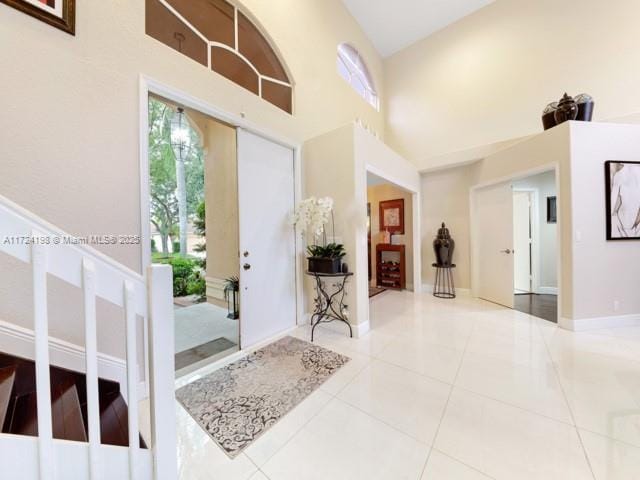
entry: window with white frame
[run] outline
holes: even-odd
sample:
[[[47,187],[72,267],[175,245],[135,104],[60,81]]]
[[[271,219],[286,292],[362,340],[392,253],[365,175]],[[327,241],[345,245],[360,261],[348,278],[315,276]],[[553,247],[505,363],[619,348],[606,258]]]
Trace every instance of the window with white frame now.
[[[346,43],[343,43],[338,46],[337,61],[337,69],[340,76],[362,97],[377,110],[379,110],[379,98],[374,85],[372,77],[361,56],[354,47]]]

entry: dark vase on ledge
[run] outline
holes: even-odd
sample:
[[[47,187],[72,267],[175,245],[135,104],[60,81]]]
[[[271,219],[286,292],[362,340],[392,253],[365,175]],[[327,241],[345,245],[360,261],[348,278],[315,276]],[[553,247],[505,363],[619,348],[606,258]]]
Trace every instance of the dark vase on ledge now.
[[[450,235],[448,228],[446,228],[444,221],[441,228],[438,231],[437,235],[433,242],[434,251],[437,265],[440,266],[451,266],[452,264],[453,254],[455,246],[455,241]]]

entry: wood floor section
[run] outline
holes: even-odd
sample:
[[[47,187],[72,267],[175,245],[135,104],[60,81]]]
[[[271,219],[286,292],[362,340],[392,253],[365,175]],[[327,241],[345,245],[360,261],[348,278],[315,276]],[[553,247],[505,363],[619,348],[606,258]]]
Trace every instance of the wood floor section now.
[[[557,295],[519,294],[514,296],[514,309],[549,321],[557,324]]]

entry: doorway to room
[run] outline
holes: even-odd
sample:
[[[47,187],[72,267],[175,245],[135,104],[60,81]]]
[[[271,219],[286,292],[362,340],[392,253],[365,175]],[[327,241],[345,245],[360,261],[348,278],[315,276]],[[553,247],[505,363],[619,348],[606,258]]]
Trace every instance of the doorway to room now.
[[[401,291],[414,289],[413,270],[413,257],[414,253],[413,238],[413,193],[367,171],[367,215],[368,265],[369,299],[389,290]]]
[[[558,317],[558,237],[558,194],[556,186],[556,170],[551,170],[508,181],[472,189],[472,227],[473,231],[472,254],[474,294],[480,298],[557,323]]]
[[[558,317],[557,296],[558,292],[557,265],[558,260],[557,201],[557,193],[555,171],[548,171],[513,182],[514,272],[514,309],[557,323]]]

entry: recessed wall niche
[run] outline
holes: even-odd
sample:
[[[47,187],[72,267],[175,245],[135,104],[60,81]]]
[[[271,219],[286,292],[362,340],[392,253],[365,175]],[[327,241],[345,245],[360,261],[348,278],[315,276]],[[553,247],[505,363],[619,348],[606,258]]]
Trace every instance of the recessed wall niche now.
[[[255,25],[238,8],[224,0],[146,0],[145,28],[148,35],[232,81],[288,113],[292,114],[292,85],[284,67],[273,48]]]

